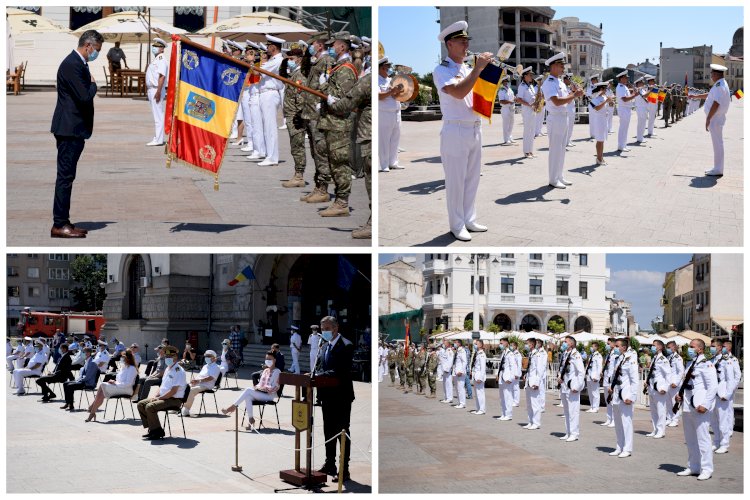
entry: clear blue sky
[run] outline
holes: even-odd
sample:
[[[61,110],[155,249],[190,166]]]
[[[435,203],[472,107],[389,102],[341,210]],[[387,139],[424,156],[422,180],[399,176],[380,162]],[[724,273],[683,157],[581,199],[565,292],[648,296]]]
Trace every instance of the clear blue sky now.
[[[659,60],[659,41],[666,47],[685,47],[701,45],[712,45],[715,53],[726,53],[731,45],[733,33],[743,24],[744,13],[741,7],[553,7],[556,19],[573,16],[596,25],[603,24],[603,39],[605,43],[603,61],[606,67],[606,53],[610,54],[610,65],[623,67],[630,63],[643,62],[646,58]],[[431,72],[438,61],[441,44],[437,41],[439,12],[433,7],[379,7],[379,36],[390,59],[398,64],[410,66],[419,74]]]
[[[673,270],[689,262],[693,254],[606,254],[606,264],[610,271],[610,280],[607,286],[607,290],[616,292],[616,296],[631,303],[634,317],[643,329],[650,329],[651,322],[655,317],[664,314],[659,302],[662,295],[662,286],[665,273]],[[379,254],[379,265],[394,261],[401,256],[414,254]],[[417,255],[419,263],[423,260],[422,255]]]

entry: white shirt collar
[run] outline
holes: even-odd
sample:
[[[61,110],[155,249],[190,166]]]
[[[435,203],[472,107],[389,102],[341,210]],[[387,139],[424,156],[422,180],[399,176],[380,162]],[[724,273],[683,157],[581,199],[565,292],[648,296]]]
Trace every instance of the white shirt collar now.
[[[73,50],[81,59],[84,63],[86,65],[87,65],[87,61],[86,60],[77,50]]]

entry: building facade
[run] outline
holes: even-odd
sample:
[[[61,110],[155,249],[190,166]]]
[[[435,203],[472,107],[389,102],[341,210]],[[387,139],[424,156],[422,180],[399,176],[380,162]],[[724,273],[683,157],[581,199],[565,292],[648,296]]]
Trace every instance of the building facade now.
[[[566,331],[586,331],[603,333],[609,326],[609,304],[604,292],[610,271],[605,267],[605,254],[522,254],[498,253],[494,254],[426,254],[423,268],[424,282],[424,326],[429,332],[441,326],[446,329],[463,329],[465,319],[472,319],[474,281],[476,277],[479,298],[480,324],[485,330],[492,322],[504,330],[546,331],[550,320],[562,321]]]
[[[683,85],[687,74],[687,84],[692,87],[707,88],[713,84],[710,78],[710,65],[713,61],[712,56],[713,52],[712,47],[704,45],[687,48],[661,48],[660,57],[660,65],[661,69],[660,84],[670,84],[675,83]]]
[[[732,327],[743,323],[743,256],[739,254],[695,254],[692,261],[694,269],[693,294],[694,300],[692,329],[698,332],[712,337],[729,338],[732,333]]]
[[[6,276],[7,296],[7,326],[10,332],[14,332],[21,311],[26,307],[39,311],[59,312],[71,310],[75,305],[71,291],[76,284],[70,271],[70,264],[79,254],[31,254],[9,253],[6,258],[7,269]]]
[[[552,55],[551,44],[551,36],[553,32],[551,21],[555,11],[548,7],[438,7],[440,14],[440,31],[458,20],[465,20],[469,25],[469,33],[472,38],[470,50],[474,52],[490,51],[494,54],[504,42],[513,43],[516,47],[507,63],[513,65],[532,66],[537,75],[545,69],[544,61]],[[447,54],[444,43],[441,49],[443,59]]]
[[[107,293],[104,309],[107,337],[114,336],[143,344],[155,345],[164,337],[180,347],[188,337],[202,349],[218,348],[232,325],[238,324],[250,342],[259,344],[288,343],[292,325],[298,326],[304,340],[310,332],[309,325],[318,324],[322,316],[331,315],[338,317],[341,333],[353,340],[362,335],[369,335],[370,315],[370,255],[348,255],[344,257],[357,271],[342,282],[342,270],[337,255],[199,254],[109,254]],[[233,286],[229,284],[237,274],[248,266],[252,269],[256,279],[243,281]]]
[[[567,54],[571,72],[584,78],[588,78],[594,74],[602,72],[603,68],[602,57],[604,45],[602,38],[603,31],[601,25],[597,26],[587,22],[581,21],[576,17],[565,17],[558,20],[552,20],[550,24],[553,30],[552,43],[555,51],[563,51]]]
[[[423,296],[422,283],[422,271],[416,267],[414,258],[405,257],[390,263],[379,266],[379,285],[378,289],[379,297],[378,312],[379,316],[421,309]]]

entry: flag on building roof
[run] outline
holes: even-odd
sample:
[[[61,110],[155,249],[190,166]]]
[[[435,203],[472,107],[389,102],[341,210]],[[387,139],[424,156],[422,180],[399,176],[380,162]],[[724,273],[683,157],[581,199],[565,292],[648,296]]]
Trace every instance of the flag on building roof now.
[[[252,280],[256,279],[251,266],[247,265],[241,272],[236,275],[234,279],[228,282],[228,286],[234,286],[241,282],[248,280]]]

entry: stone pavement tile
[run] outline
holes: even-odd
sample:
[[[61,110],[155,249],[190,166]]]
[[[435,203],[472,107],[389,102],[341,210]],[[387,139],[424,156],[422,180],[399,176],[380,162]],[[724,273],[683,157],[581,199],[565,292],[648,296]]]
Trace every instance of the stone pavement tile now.
[[[144,431],[139,420],[132,420],[129,404],[125,401],[125,421],[118,409],[117,421],[111,408],[104,419],[104,407],[99,411],[96,422],[85,423],[86,410],[69,413],[59,409],[61,402],[40,404],[38,392],[19,397],[6,390],[6,425],[7,437],[6,492],[11,493],[246,493],[272,493],[274,489],[291,487],[279,479],[277,471],[294,467],[294,433],[291,424],[291,388],[285,388],[286,395],[278,405],[281,430],[276,429],[274,408],[268,407],[264,416],[264,427],[259,434],[239,429],[239,462],[243,467],[243,473],[230,471],[235,459],[235,417],[216,415],[212,396],[206,396],[209,415],[184,419],[187,439],[183,438],[179,416],[170,415],[173,438],[151,442],[140,440]],[[345,492],[370,492],[372,488],[371,471],[371,384],[355,382],[355,400],[352,408],[351,431],[353,442],[350,466],[353,481],[345,484]],[[321,409],[316,407],[313,456],[315,468],[322,466],[325,455]],[[228,407],[241,392],[224,388],[217,393],[218,408]],[[241,368],[240,387],[249,386],[249,373]],[[337,485],[329,480],[323,491],[334,492]],[[199,396],[193,405],[196,411],[201,403]]]
[[[547,395],[546,412],[542,414],[542,429],[535,431],[521,429],[526,423],[525,393],[521,393],[521,406],[513,409],[513,421],[501,422],[491,418],[500,414],[498,388],[486,388],[486,416],[477,416],[467,413],[476,406],[474,400],[467,400],[467,408],[460,411],[438,401],[442,396],[442,387],[438,382],[438,398],[434,400],[401,392],[382,383],[379,388],[379,492],[384,493],[634,493],[741,493],[743,489],[743,433],[735,430],[729,454],[714,456],[714,477],[706,483],[674,475],[683,468],[687,458],[682,427],[668,428],[666,439],[656,440],[644,437],[651,429],[649,409],[637,407],[634,417],[634,450],[632,458],[622,459],[607,456],[615,447],[615,430],[598,425],[607,416],[605,407],[595,414],[580,412],[581,432],[579,442],[566,443],[556,439],[564,433],[562,409],[553,405],[559,401],[551,391]],[[613,480],[616,475],[628,479],[624,481]]]
[[[293,175],[288,133],[279,130],[280,166],[264,168],[245,160],[246,154],[230,146],[220,173],[220,191],[214,191],[212,177],[175,162],[167,170],[163,148],[144,146],[154,132],[149,103],[143,99],[97,98],[94,132],[82,155],[73,190],[71,215],[74,222],[91,231],[87,239],[70,241],[49,238],[56,158],[54,138],[48,131],[56,96],[53,91],[27,92],[7,101],[7,189],[7,244],[14,246],[369,246],[372,241],[351,239],[351,231],[365,223],[369,215],[368,201],[363,179],[353,180],[350,201],[351,217],[325,218],[316,215],[326,204],[307,205],[297,199],[310,190],[315,167],[309,154],[304,176],[308,184],[305,188],[284,189],[280,183]]]
[[[610,135],[605,144],[606,166],[594,166],[594,142],[587,140],[588,128],[585,124],[574,126],[573,147],[566,154],[566,177],[575,184],[566,190],[556,190],[546,186],[548,137],[535,139],[538,159],[520,160],[520,146],[498,147],[501,124],[499,116],[493,125],[483,124],[483,172],[477,198],[478,221],[489,225],[489,232],[474,236],[471,243],[457,242],[447,234],[447,219],[442,165],[438,154],[440,122],[402,122],[401,144],[407,151],[400,154],[400,162],[406,169],[379,175],[380,246],[442,245],[489,246],[512,245],[534,233],[529,245],[640,246],[644,244],[680,246],[737,246],[742,244],[744,199],[742,137],[744,101],[733,101],[724,131],[726,159],[725,177],[717,179],[703,177],[703,171],[711,166],[713,156],[709,137],[703,128],[705,114],[700,110],[669,129],[656,128],[656,136],[641,146],[630,143],[632,151],[624,154],[614,153],[616,135]],[[404,216],[407,212],[413,221],[431,220],[431,224],[405,228]],[[513,136],[521,137],[523,124],[519,114]],[[630,132],[634,134],[635,123],[631,123]]]

